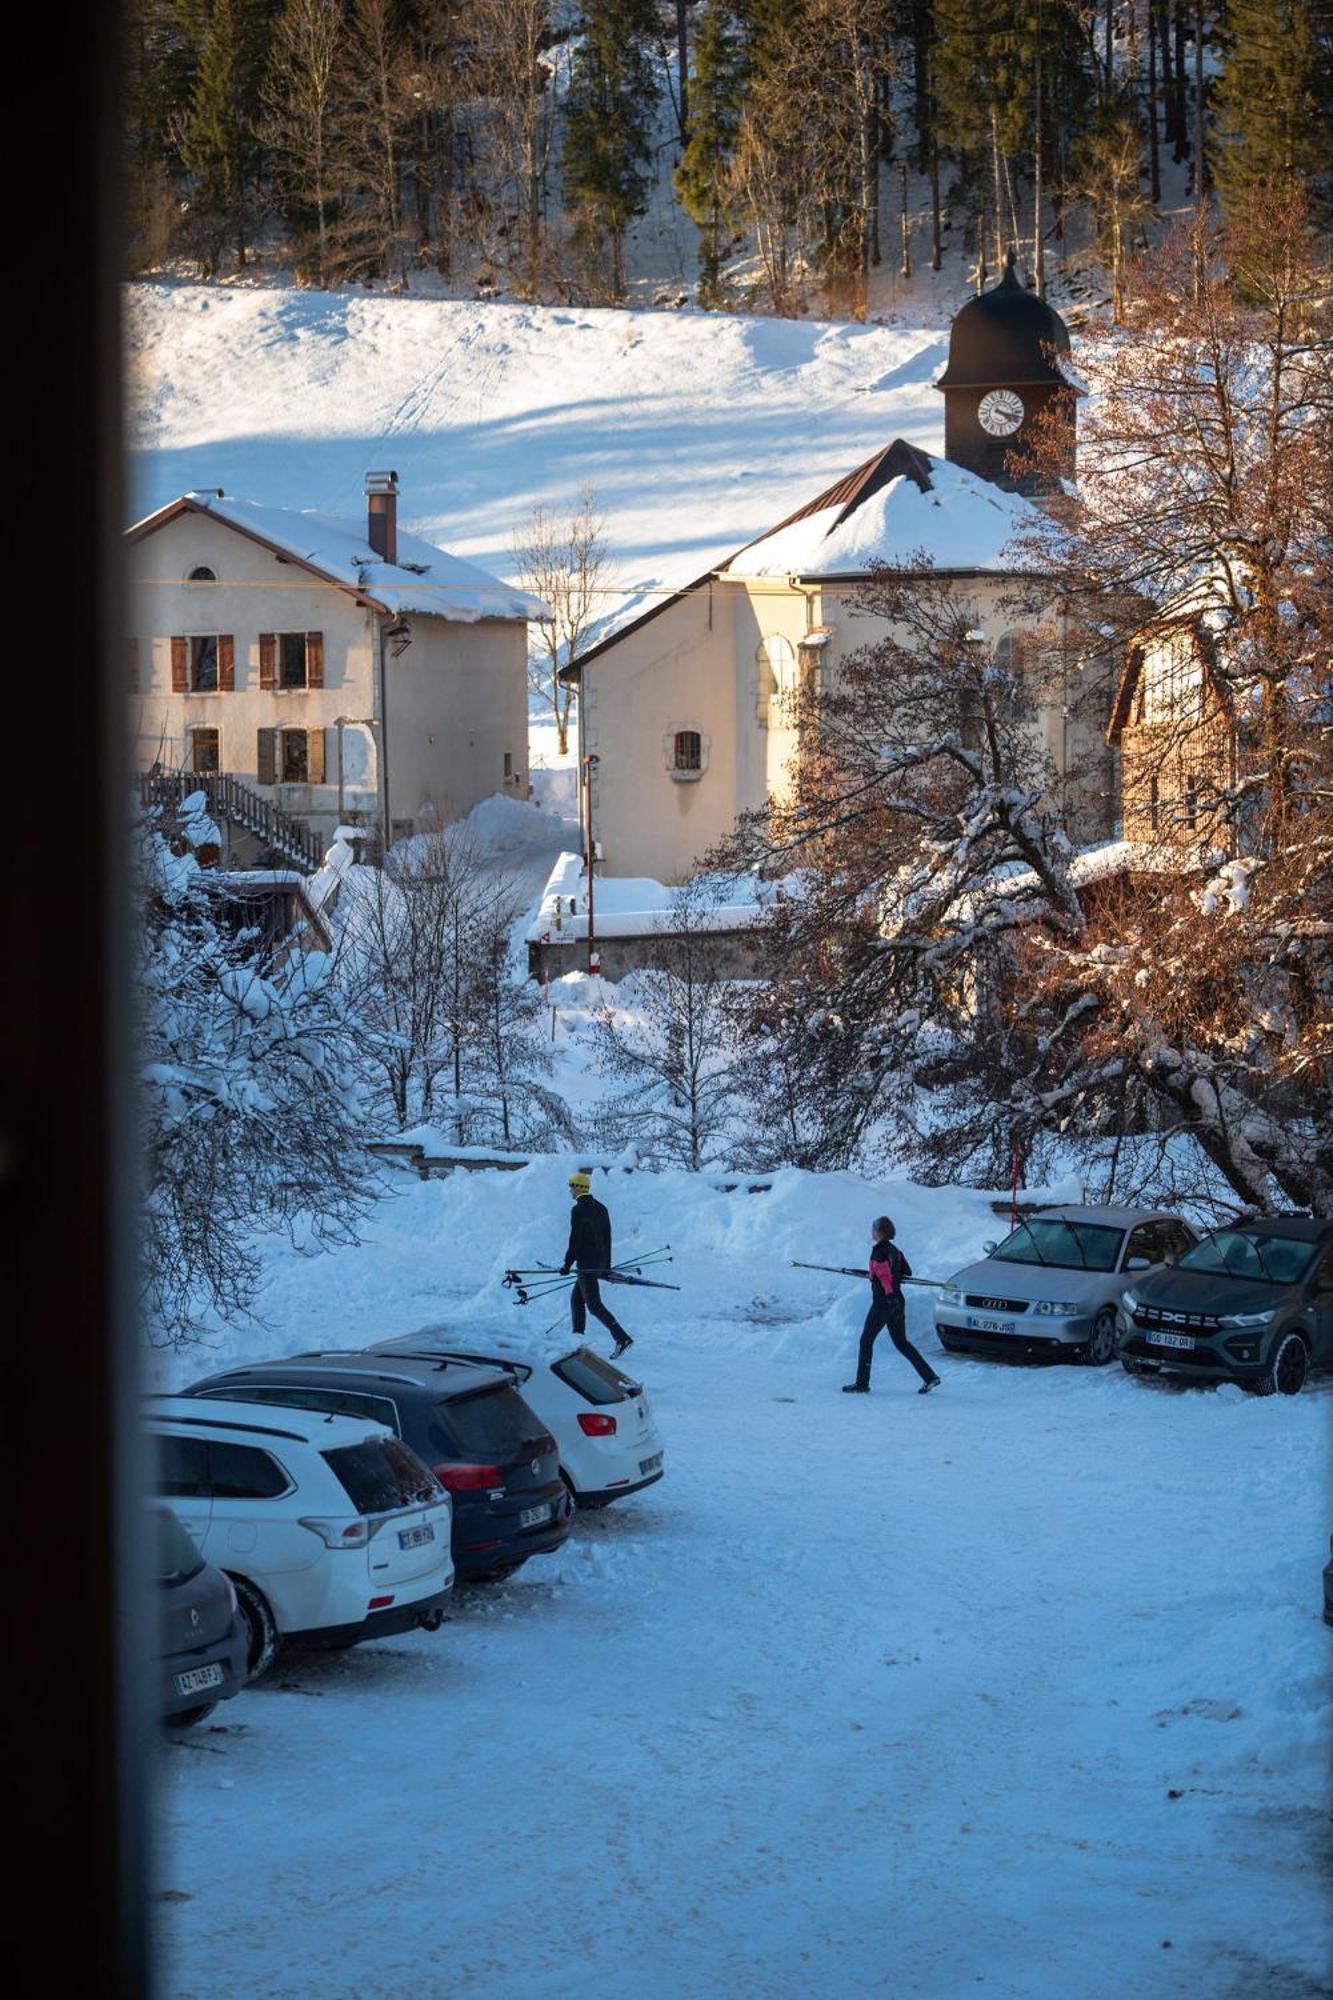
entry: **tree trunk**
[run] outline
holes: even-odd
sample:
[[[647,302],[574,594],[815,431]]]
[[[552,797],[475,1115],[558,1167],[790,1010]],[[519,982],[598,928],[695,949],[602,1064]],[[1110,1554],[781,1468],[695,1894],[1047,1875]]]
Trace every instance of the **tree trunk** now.
[[[1173,85],[1175,101],[1175,141],[1173,159],[1178,165],[1189,156],[1186,109],[1187,98],[1185,52],[1185,0],[1175,0],[1174,15],[1174,74]]]
[[[1003,220],[1004,204],[998,128],[998,109],[993,103],[990,115],[992,160],[995,202],[995,249],[997,268],[1003,266],[1005,245]]]
[[[1160,203],[1161,191],[1157,96],[1158,67],[1157,54],[1157,0],[1148,0],[1148,81],[1147,104],[1151,198],[1154,205]]]
[[[942,266],[942,226],[940,192],[939,157],[938,145],[932,136],[930,162],[932,206],[932,271],[939,272]]]
[[[688,78],[688,45],[686,11],[686,0],[676,0],[676,30],[678,57],[678,126],[680,144],[683,150],[689,141]]]
[[[1194,21],[1195,46],[1194,119],[1194,186],[1196,210],[1202,217],[1209,179],[1207,164],[1205,138],[1204,23],[1204,0],[1195,0]]]

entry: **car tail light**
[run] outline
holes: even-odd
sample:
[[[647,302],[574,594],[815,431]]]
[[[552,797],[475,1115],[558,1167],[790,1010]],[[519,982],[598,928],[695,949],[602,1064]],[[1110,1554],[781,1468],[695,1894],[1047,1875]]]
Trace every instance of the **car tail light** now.
[[[496,1465],[461,1463],[444,1463],[435,1465],[432,1469],[436,1477],[446,1489],[452,1492],[468,1491],[500,1486],[504,1483],[502,1470]]]
[[[299,1524],[318,1535],[330,1549],[362,1547],[369,1543],[372,1533],[372,1524],[362,1517],[349,1522],[341,1519],[325,1519],[301,1516]]]
[[[587,1436],[602,1436],[615,1435],[617,1428],[616,1418],[600,1412],[579,1412],[576,1417],[580,1428]]]

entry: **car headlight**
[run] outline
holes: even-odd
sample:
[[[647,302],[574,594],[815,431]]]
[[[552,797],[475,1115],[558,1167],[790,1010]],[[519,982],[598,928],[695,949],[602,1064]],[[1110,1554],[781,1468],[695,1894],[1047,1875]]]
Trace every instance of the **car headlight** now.
[[[1038,1301],[1035,1310],[1038,1315],[1053,1316],[1072,1316],[1083,1310],[1079,1303],[1071,1301]]]
[[[964,1295],[961,1287],[946,1283],[939,1288],[937,1296],[939,1303],[950,1306],[957,1306],[962,1304]]]
[[[1225,1314],[1220,1317],[1220,1325],[1227,1327],[1266,1327],[1276,1315],[1276,1307],[1257,1312],[1234,1314]]]
[[[1122,1294],[1120,1302],[1121,1308],[1126,1312],[1132,1312],[1138,1308],[1140,1300],[1131,1287]]]

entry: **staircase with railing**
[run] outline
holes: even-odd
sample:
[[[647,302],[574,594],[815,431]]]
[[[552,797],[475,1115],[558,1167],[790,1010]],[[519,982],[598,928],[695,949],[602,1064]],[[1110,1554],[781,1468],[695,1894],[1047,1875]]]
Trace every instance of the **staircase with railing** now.
[[[245,830],[271,851],[307,874],[314,871],[323,861],[323,842],[304,822],[278,808],[232,774],[221,772],[205,773],[157,768],[138,774],[143,804],[176,811],[184,799],[200,791],[205,794],[212,817]]]

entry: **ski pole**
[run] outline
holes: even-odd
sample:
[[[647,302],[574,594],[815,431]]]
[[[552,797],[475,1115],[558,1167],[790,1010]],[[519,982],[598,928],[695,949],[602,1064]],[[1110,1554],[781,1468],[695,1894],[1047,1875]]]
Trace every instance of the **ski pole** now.
[[[857,1278],[865,1278],[868,1274],[867,1269],[854,1267],[838,1267],[806,1262],[802,1260],[791,1260],[792,1267],[808,1269]],[[914,1277],[908,1277],[902,1280],[903,1284],[919,1286],[925,1288],[942,1288],[947,1281],[937,1281]]]

